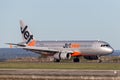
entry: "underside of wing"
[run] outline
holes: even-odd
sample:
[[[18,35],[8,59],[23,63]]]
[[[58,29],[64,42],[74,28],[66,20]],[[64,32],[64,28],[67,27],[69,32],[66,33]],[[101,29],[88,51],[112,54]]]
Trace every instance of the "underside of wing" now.
[[[45,47],[21,47],[26,50],[27,50],[40,54],[44,53],[45,54],[54,54],[60,52],[58,50],[52,49]]]

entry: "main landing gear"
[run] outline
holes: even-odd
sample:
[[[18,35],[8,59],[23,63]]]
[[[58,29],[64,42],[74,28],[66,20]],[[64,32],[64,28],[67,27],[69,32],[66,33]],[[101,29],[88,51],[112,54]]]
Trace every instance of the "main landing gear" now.
[[[75,57],[73,60],[73,62],[80,62],[80,61],[79,57]]]
[[[60,59],[54,59],[54,62],[60,62]]]

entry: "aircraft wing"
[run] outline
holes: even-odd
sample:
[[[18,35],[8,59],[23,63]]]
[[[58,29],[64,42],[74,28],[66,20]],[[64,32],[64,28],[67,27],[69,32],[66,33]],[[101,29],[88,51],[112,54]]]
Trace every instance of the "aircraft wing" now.
[[[41,47],[31,47],[27,46],[25,47],[20,47],[22,48],[26,50],[27,50],[41,54],[44,53],[49,54],[53,54],[61,52],[73,53],[74,52],[69,49],[59,48],[55,48]]]
[[[27,50],[41,54],[43,52],[53,53],[57,53],[61,51],[57,50],[45,47],[32,47],[26,46],[28,47],[20,47],[22,48],[26,50]]]
[[[68,50],[66,50],[62,48],[54,48],[42,47],[28,46],[27,46],[23,44],[19,44],[11,43],[7,43],[5,44],[11,45],[15,45],[19,47],[19,48],[23,48],[23,49],[37,53],[41,54],[41,53],[45,52],[43,53],[47,52],[48,53],[54,53],[52,54],[57,53],[64,51],[68,52],[69,53],[73,53]]]

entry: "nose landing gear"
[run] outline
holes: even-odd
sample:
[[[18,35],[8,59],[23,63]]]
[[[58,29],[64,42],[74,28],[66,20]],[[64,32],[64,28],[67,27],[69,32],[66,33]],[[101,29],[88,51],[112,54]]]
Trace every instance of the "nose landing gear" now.
[[[100,56],[98,56],[98,63],[101,63],[102,61]]]

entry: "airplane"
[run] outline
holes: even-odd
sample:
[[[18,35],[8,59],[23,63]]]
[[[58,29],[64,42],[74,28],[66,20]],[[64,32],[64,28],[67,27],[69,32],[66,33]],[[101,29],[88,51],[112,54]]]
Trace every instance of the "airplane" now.
[[[55,62],[60,62],[60,60],[69,59],[72,57],[74,57],[73,60],[73,62],[80,62],[80,61],[79,57],[82,56],[86,59],[89,60],[99,60],[100,63],[101,61],[100,57],[106,55],[112,54],[114,50],[113,49],[108,43],[104,41],[94,40],[82,40],[84,41],[78,40],[71,40],[55,41],[57,40],[53,41],[40,41],[36,40],[26,24],[21,20],[20,19],[20,24],[21,32],[23,40],[23,42],[16,44],[12,43],[8,43],[6,44],[13,45],[17,45],[17,46],[26,50],[28,50],[45,56],[51,56],[53,57]]]

